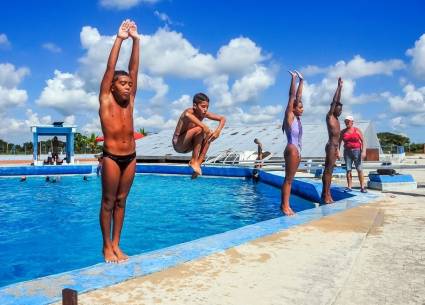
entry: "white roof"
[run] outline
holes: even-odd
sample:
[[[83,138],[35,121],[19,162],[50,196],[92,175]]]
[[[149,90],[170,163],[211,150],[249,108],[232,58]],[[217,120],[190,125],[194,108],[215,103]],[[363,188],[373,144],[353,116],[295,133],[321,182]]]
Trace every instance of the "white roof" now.
[[[208,156],[216,156],[225,150],[240,151],[254,151],[258,148],[253,141],[257,137],[263,146],[263,151],[268,151],[279,157],[283,155],[284,148],[287,142],[286,137],[283,133],[280,125],[252,125],[248,126],[227,126],[221,131],[221,136],[212,143],[208,152]],[[172,138],[174,130],[164,130],[156,134],[149,135],[137,141],[136,142],[136,148],[137,156],[142,157],[187,156],[191,156],[191,153],[181,154],[174,151],[172,144]],[[325,155],[325,146],[328,140],[327,128],[325,123],[321,124],[303,123],[302,158],[323,158]],[[355,127],[359,128],[362,132],[366,141],[368,148],[381,148],[373,125],[371,121],[361,121],[355,123]]]

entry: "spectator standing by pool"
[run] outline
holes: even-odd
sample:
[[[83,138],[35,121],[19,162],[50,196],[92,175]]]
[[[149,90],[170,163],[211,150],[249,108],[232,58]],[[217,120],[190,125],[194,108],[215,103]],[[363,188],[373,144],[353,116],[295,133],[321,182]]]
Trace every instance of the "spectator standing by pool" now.
[[[137,84],[139,61],[139,48],[140,38],[138,34],[136,25],[133,21],[125,20],[120,26],[109,56],[105,73],[101,82],[99,98],[100,106],[99,113],[101,125],[104,137],[102,175],[102,197],[100,213],[100,222],[103,240],[103,253],[105,261],[109,263],[115,263],[127,260],[128,256],[119,247],[121,232],[124,220],[126,200],[134,179],[136,164],[136,160],[133,119],[133,113]],[[132,40],[132,48],[128,67],[129,71],[115,71],[116,66],[122,42],[130,36]]]
[[[354,127],[354,121],[352,116],[347,116],[344,121],[346,126],[346,128],[342,130],[340,135],[339,146],[344,142],[344,158],[346,166],[346,170],[347,186],[350,192],[352,188],[352,168],[353,162],[357,171],[359,179],[361,192],[365,193],[367,192],[364,184],[364,180],[362,168],[362,161],[366,156],[366,147],[364,139],[362,133],[358,128]]]

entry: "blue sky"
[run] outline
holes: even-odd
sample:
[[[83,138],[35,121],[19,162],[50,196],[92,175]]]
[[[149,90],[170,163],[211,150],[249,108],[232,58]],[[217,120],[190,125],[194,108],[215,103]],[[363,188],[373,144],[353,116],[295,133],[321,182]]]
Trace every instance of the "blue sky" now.
[[[415,142],[425,142],[425,17],[425,5],[423,1],[353,2],[309,1],[285,3],[281,1],[143,1],[137,0],[49,1],[5,2],[0,13],[0,138],[17,143],[30,139],[29,125],[59,120],[78,125],[78,131],[85,133],[100,133],[97,111],[97,97],[99,85],[113,38],[122,19],[130,18],[136,22],[142,35],[140,80],[135,117],[135,127],[156,130],[173,127],[180,112],[191,105],[191,96],[198,91],[206,92],[211,98],[210,110],[227,116],[229,125],[266,124],[279,123],[286,103],[289,80],[287,69],[299,69],[305,73],[306,83],[303,99],[305,104],[304,123],[323,121],[339,76],[343,76],[346,85],[343,92],[344,114],[353,114],[357,120],[373,120],[378,131],[390,131],[407,135]],[[120,67],[125,68],[131,43],[127,40],[123,45]]]

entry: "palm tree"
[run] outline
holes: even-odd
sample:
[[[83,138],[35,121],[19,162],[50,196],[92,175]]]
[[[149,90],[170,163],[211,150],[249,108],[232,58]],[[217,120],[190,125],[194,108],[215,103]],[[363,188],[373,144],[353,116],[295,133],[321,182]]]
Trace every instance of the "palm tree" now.
[[[138,132],[144,136],[147,136],[148,134],[147,130],[146,132],[144,128],[139,128]]]

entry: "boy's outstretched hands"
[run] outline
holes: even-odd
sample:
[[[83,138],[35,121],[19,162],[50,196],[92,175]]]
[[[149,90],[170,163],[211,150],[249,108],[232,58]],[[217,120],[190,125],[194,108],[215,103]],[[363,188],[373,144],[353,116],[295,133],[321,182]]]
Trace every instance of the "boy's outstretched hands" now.
[[[133,38],[134,39],[138,39],[139,37],[139,35],[137,31],[137,26],[135,22],[134,21],[130,21],[129,29],[128,32],[129,36]]]
[[[128,38],[129,34],[129,30],[131,21],[128,19],[127,19],[123,21],[119,28],[117,36],[118,37],[124,40]]]
[[[118,37],[124,40],[128,38],[129,36],[135,39],[139,38],[139,35],[137,31],[137,26],[135,22],[131,20],[127,19],[123,21],[119,28],[117,36]]]
[[[218,129],[214,131],[209,137],[209,142],[211,142],[218,138],[220,135],[220,129],[219,131]]]

